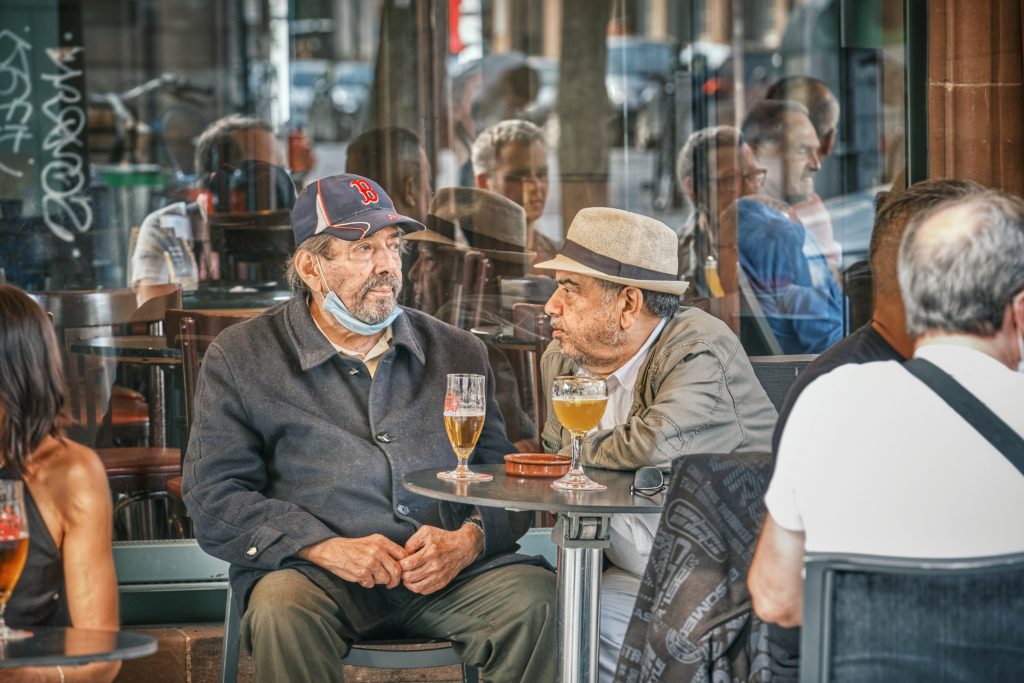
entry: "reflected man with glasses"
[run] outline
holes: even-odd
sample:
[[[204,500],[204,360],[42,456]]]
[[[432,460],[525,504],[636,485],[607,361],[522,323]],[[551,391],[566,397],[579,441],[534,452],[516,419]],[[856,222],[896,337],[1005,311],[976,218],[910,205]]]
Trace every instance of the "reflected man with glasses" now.
[[[385,637],[451,639],[458,654],[491,681],[554,680],[554,577],[541,560],[512,554],[521,531],[504,510],[437,503],[404,490],[402,475],[420,469],[455,465],[442,417],[448,373],[472,373],[486,376],[486,417],[474,456],[477,462],[498,462],[514,448],[507,440],[484,344],[471,335],[397,303],[401,287],[402,233],[424,229],[420,223],[397,212],[381,186],[365,177],[348,174],[314,180],[299,196],[291,216],[297,251],[287,264],[293,299],[222,333],[206,352],[196,392],[198,409],[185,461],[184,494],[202,548],[231,563],[231,586],[244,607],[241,642],[252,651],[255,681],[341,681],[341,661],[354,641]]]
[[[691,282],[694,289],[690,294],[703,297],[724,295],[719,284],[709,283],[708,271],[718,267],[719,224],[722,214],[740,197],[756,194],[764,184],[767,171],[757,165],[751,149],[738,129],[730,126],[717,126],[697,131],[690,136],[678,155],[676,168],[678,181],[691,209],[679,246],[679,276]]]
[[[584,465],[619,470],[642,470],[632,486],[637,493],[655,494],[664,481],[648,478],[650,466],[667,471],[675,459],[689,454],[768,450],[776,414],[735,335],[722,322],[698,309],[678,305],[689,283],[677,279],[676,235],[669,227],[652,218],[612,208],[586,208],[575,216],[560,254],[536,267],[554,272],[558,288],[546,304],[555,337],[540,362],[544,388],[550,387],[555,377],[584,373],[606,380],[608,403],[597,429],[584,437]],[[619,514],[612,518],[607,557],[613,566],[604,573],[601,589],[599,680],[611,681],[657,529],[658,516]],[[569,452],[569,431],[560,423],[549,399],[542,440],[545,452]]]

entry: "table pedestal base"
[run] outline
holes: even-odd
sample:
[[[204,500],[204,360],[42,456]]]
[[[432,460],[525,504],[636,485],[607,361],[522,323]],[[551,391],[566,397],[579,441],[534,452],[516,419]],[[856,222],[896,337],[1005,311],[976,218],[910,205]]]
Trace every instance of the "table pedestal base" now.
[[[564,683],[596,683],[598,676],[598,655],[600,608],[600,589],[602,570],[602,551],[609,545],[610,531],[610,515],[561,512],[552,533],[552,539],[558,547],[559,568],[557,590],[558,656],[559,682]]]

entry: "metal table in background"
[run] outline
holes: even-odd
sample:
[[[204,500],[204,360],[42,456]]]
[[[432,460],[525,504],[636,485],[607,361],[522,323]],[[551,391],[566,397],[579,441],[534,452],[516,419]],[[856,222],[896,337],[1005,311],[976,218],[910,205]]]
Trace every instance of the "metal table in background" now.
[[[287,301],[291,295],[287,288],[282,288],[277,282],[228,284],[217,282],[200,282],[197,290],[183,292],[182,305],[183,309],[208,311],[219,310],[250,311],[257,312]]]
[[[168,371],[181,364],[181,354],[179,349],[167,346],[164,336],[135,335],[133,336],[98,337],[79,340],[71,343],[68,348],[72,353],[84,356],[95,356],[120,362],[158,366],[161,370]],[[168,438],[166,414],[168,406],[176,407],[180,399],[180,382],[174,380],[178,373],[171,373],[171,381],[165,384],[163,372],[151,372],[153,389],[147,399],[149,413],[152,445],[158,447],[181,447],[180,438],[176,435]]]
[[[32,636],[24,639],[0,642],[0,668],[63,666],[74,666],[91,662],[133,659],[154,654],[157,650],[157,641],[152,636],[129,632],[113,632],[73,628],[47,628],[31,628]]]
[[[659,514],[664,506],[664,493],[651,498],[630,493],[634,473],[587,468],[589,477],[608,486],[604,492],[577,492],[556,490],[549,487],[553,479],[506,476],[503,465],[474,464],[471,469],[493,475],[493,482],[455,482],[437,479],[437,473],[451,468],[437,468],[408,473],[403,479],[403,485],[412,492],[439,500],[512,510],[553,511],[559,514],[551,536],[558,547],[558,657],[559,679],[562,683],[591,683],[597,681],[602,551],[610,545],[610,518],[617,513]]]

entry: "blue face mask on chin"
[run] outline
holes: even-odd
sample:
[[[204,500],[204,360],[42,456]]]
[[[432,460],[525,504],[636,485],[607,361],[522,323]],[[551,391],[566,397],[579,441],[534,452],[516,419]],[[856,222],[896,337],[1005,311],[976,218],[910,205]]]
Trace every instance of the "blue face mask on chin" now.
[[[382,331],[392,324],[403,312],[397,304],[388,316],[379,323],[371,324],[357,318],[344,304],[332,289],[328,286],[323,276],[322,266],[317,258],[321,279],[328,292],[323,298],[323,309],[332,315],[339,324],[355,333],[365,336],[372,336]]]

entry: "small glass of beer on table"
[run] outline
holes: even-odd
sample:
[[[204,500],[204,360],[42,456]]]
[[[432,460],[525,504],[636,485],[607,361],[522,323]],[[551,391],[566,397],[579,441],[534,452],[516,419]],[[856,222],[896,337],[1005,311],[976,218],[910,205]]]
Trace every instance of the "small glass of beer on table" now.
[[[21,575],[27,559],[29,540],[28,522],[24,502],[24,484],[19,480],[0,479],[0,641],[24,639],[32,634],[28,631],[12,629],[7,626],[4,620],[4,612],[13,590]]]
[[[560,423],[570,431],[572,442],[572,457],[570,469],[564,476],[551,484],[552,488],[568,490],[605,490],[606,486],[592,480],[583,472],[582,461],[583,436],[589,431],[598,426],[607,405],[607,386],[604,380],[592,377],[580,376],[560,376],[555,378],[552,387],[552,399],[554,411]]]
[[[448,374],[447,379],[447,387],[444,405],[444,419],[447,435],[459,461],[455,470],[438,473],[437,478],[455,481],[489,481],[493,479],[493,475],[472,472],[467,464],[480,436],[485,419],[486,399],[485,375],[476,374]]]

